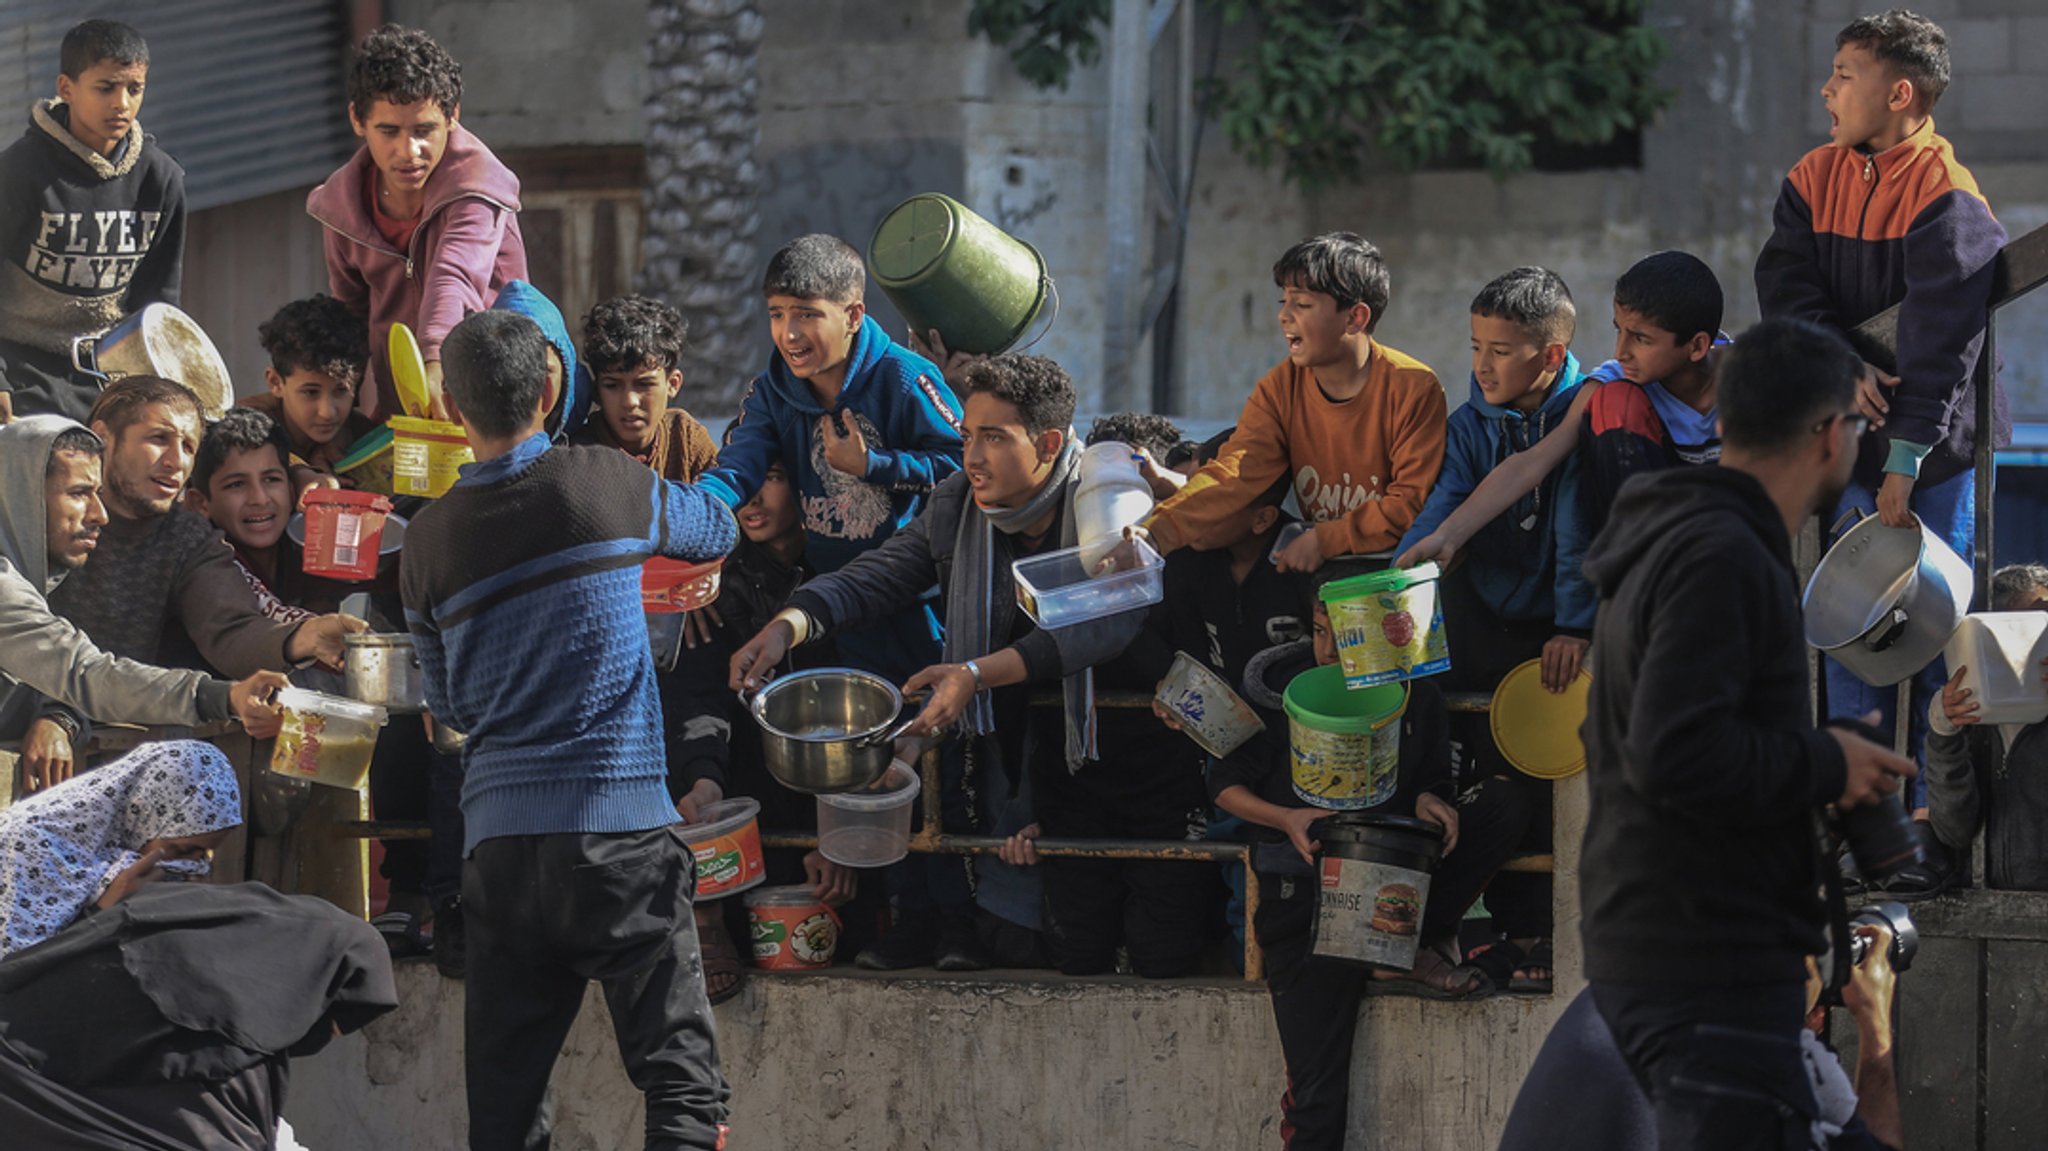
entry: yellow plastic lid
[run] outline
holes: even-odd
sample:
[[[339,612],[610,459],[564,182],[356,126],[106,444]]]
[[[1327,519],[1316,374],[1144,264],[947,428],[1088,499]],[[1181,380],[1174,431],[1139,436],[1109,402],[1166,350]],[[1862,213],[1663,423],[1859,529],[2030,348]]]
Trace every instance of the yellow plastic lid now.
[[[1501,681],[1492,698],[1489,716],[1493,737],[1500,752],[1515,768],[1532,777],[1549,780],[1563,779],[1584,770],[1585,754],[1579,731],[1587,716],[1591,672],[1582,669],[1577,678],[1561,693],[1552,694],[1542,686],[1541,659],[1532,659],[1516,667]]]
[[[389,333],[388,352],[393,381],[406,415],[424,419],[429,413],[429,398],[423,358],[415,336],[409,327],[402,323],[393,323]]]

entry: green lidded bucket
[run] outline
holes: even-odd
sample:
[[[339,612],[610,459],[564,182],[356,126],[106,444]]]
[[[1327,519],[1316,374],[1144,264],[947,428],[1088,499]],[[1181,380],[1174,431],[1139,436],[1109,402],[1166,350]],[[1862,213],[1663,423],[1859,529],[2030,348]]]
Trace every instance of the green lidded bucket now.
[[[869,244],[868,269],[919,338],[936,328],[949,350],[996,355],[1015,345],[1038,318],[1053,288],[1043,257],[1030,245],[1014,238],[952,198],[936,193],[923,193],[901,202],[883,218]]]
[[[1284,692],[1283,705],[1289,719],[1291,778],[1295,795],[1311,805],[1332,810],[1359,810],[1387,802],[1397,789],[1400,748],[1400,720],[1408,701],[1408,684],[1395,682],[1358,690],[1348,688],[1342,667],[1333,665],[1314,668],[1295,676]]]
[[[1320,597],[1328,611],[1346,685],[1359,689],[1445,672],[1451,667],[1438,588],[1438,568],[1432,563],[1405,570],[1393,569],[1332,581],[1321,588]]]

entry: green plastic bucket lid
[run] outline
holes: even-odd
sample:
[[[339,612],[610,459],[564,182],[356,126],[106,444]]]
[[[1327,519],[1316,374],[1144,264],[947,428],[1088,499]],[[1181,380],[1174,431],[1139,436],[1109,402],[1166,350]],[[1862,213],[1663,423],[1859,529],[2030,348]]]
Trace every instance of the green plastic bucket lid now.
[[[1392,568],[1382,571],[1331,581],[1320,589],[1320,598],[1324,603],[1328,603],[1386,592],[1399,591],[1413,585],[1436,580],[1439,576],[1439,569],[1433,561],[1408,569]]]
[[[1357,689],[1347,688],[1342,666],[1331,664],[1303,671],[1289,682],[1283,697],[1284,710],[1291,718],[1318,730],[1346,734],[1370,734],[1400,716],[1405,709],[1409,693],[1408,682],[1399,681]]]
[[[347,455],[335,464],[335,472],[343,472],[352,470],[390,448],[393,440],[393,432],[387,424],[376,428],[357,441]]]
[[[915,196],[898,205],[880,224],[872,240],[869,253],[870,269],[879,283],[892,286],[910,283],[929,273],[938,266],[953,242],[958,225],[954,202],[938,194],[928,193]]]

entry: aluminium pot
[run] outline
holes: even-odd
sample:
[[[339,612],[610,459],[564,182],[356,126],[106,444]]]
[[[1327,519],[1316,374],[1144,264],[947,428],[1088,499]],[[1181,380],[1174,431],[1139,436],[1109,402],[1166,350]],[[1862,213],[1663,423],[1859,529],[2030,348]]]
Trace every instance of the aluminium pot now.
[[[393,713],[419,713],[425,706],[422,671],[413,638],[405,633],[365,633],[345,636],[344,669],[345,693],[350,699],[379,706]]]
[[[1922,522],[1909,529],[1887,527],[1874,515],[1867,515],[1839,534],[1814,571],[1802,599],[1807,642],[1824,651],[1864,683],[1880,687],[1896,685],[1921,671],[1939,656],[1968,610],[1972,594],[1972,573],[1969,564]]]
[[[851,668],[818,668],[774,679],[754,693],[747,707],[761,730],[764,759],[770,775],[792,790],[814,794],[830,794],[863,789],[882,777],[893,759],[893,743],[917,716],[914,708],[906,718],[903,698],[895,686],[881,677]]]
[[[198,396],[206,422],[217,420],[233,402],[234,392],[225,361],[202,327],[189,314],[170,304],[153,303],[127,316],[99,336],[74,339],[71,352],[74,368],[106,384],[126,376],[143,375],[164,378],[184,385]]]

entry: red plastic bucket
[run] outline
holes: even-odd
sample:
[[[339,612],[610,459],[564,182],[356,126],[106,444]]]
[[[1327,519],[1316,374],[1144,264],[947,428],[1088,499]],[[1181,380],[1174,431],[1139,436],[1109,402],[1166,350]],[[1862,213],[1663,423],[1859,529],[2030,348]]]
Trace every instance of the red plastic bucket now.
[[[656,556],[643,563],[641,582],[643,609],[650,613],[694,611],[715,601],[720,589],[723,558],[694,563]]]
[[[308,575],[346,581],[360,581],[375,578],[385,521],[392,509],[391,501],[384,495],[360,491],[320,489],[306,495],[304,512],[306,523],[302,569]]]

